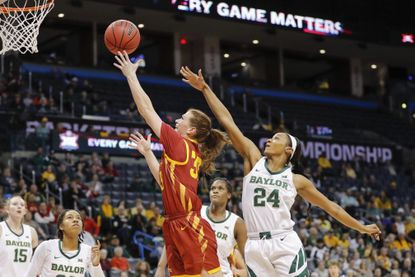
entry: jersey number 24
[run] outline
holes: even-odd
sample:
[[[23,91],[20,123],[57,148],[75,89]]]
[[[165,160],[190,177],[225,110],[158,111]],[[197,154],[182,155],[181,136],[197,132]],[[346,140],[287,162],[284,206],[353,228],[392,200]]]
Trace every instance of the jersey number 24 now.
[[[278,208],[280,204],[279,195],[279,190],[277,189],[272,190],[268,195],[266,189],[258,187],[254,189],[255,194],[253,200],[254,198],[254,206],[257,207],[264,207],[267,202],[271,204],[273,208]]]

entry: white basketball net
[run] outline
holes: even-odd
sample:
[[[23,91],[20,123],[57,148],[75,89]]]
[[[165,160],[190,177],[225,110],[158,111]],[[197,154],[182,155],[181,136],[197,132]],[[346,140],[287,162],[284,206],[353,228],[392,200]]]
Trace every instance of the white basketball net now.
[[[37,43],[37,39],[39,32],[39,28],[45,17],[51,10],[54,6],[54,0],[0,0],[0,36],[3,46],[0,52],[0,54],[3,54],[10,50],[17,51],[23,54],[28,53],[38,53]]]

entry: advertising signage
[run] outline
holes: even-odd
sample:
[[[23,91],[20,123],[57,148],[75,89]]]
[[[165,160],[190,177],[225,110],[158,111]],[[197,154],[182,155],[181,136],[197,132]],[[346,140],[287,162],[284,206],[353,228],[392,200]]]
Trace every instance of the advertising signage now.
[[[329,19],[314,17],[309,15],[292,13],[275,9],[263,8],[254,7],[254,0],[251,6],[232,3],[232,1],[219,1],[197,0],[171,0],[171,4],[176,11],[192,14],[196,14],[214,17],[218,18],[231,19],[244,22],[253,22],[278,27],[283,27],[302,31],[306,33],[327,36],[338,36],[344,33],[349,34],[352,33],[344,29],[343,23],[339,21]]]
[[[100,153],[107,152],[112,155],[123,156],[137,156],[139,155],[138,151],[134,149],[134,145],[128,140],[128,136],[123,135],[117,136],[118,135],[108,136],[102,134],[78,133],[69,130],[61,133],[55,132],[53,133],[52,144],[53,149],[58,152],[70,152],[89,153],[96,152]],[[152,137],[151,146],[152,151],[158,156],[160,156],[163,150],[163,146],[159,143],[157,139],[153,138]]]
[[[322,154],[332,161],[350,162],[358,158],[368,163],[382,163],[393,160],[395,157],[395,152],[393,148],[389,146],[368,145],[360,144],[343,143],[330,141],[330,142],[325,141],[303,140],[303,149],[302,153],[305,158],[314,159],[318,159]],[[258,139],[258,145],[260,149],[263,149],[268,138],[263,137]]]

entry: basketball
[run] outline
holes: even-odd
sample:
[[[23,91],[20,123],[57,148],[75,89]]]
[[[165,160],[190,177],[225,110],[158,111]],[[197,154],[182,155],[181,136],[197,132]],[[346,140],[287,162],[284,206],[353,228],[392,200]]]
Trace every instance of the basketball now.
[[[108,26],[105,32],[104,37],[104,41],[107,48],[112,54],[117,54],[118,51],[125,51],[129,54],[133,53],[138,47],[141,39],[140,33],[138,28],[135,24],[130,21],[121,19],[113,22]]]

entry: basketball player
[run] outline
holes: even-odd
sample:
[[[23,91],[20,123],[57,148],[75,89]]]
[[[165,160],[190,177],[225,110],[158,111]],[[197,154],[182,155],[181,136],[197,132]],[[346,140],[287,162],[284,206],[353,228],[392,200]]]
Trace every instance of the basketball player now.
[[[208,275],[221,276],[219,261],[216,254],[217,247],[214,233],[209,224],[201,218],[200,211],[202,204],[197,194],[198,179],[200,170],[208,174],[214,171],[214,160],[227,142],[225,134],[211,127],[211,120],[207,115],[197,109],[190,109],[177,120],[175,130],[163,122],[155,111],[149,98],[142,88],[137,78],[136,73],[139,62],[131,63],[126,52],[115,57],[118,63],[114,63],[115,67],[119,68],[127,79],[135,102],[140,114],[158,137],[164,149],[160,165],[160,183],[162,194],[162,198],[166,220],[163,225],[163,235],[165,240],[167,255],[172,276],[193,275],[198,276],[203,272]]]
[[[226,277],[233,277],[230,259],[236,268],[240,270],[240,275],[246,274],[243,258],[238,256],[233,255],[236,244],[242,254],[247,239],[246,228],[242,219],[235,214],[226,210],[227,204],[232,194],[232,188],[229,182],[224,178],[216,178],[213,182],[210,188],[210,206],[203,205],[201,211],[201,217],[209,223],[215,233],[218,246],[217,253],[220,263],[222,274]],[[130,140],[135,144],[135,148],[144,156],[156,181],[159,182],[158,169],[159,165],[157,159],[151,149],[150,135],[145,140],[139,132],[131,135]],[[160,277],[164,276],[165,268],[167,264],[165,249],[160,258],[155,276]],[[242,262],[236,263],[235,259],[241,258]],[[241,265],[238,268],[237,264]]]
[[[58,239],[55,239],[42,242],[36,250],[30,265],[29,270],[25,276],[32,277],[39,275],[41,277],[84,277],[87,271],[93,277],[105,277],[100,265],[100,244],[90,247],[82,242],[83,223],[80,213],[74,210],[65,210],[58,216]]]
[[[338,205],[327,198],[316,189],[312,182],[295,170],[301,156],[301,143],[297,138],[286,133],[276,133],[265,145],[264,156],[262,156],[258,147],[241,132],[234,122],[230,113],[220,101],[205,82],[200,69],[197,75],[186,67],[180,70],[185,82],[202,92],[209,106],[222,126],[224,127],[237,151],[244,158],[244,173],[242,203],[242,209],[248,232],[248,240],[245,247],[245,258],[250,276],[309,276],[303,246],[298,236],[293,230],[294,223],[291,219],[290,209],[293,204],[297,194],[309,202],[320,207],[337,220],[346,226],[364,234],[368,234],[379,240],[381,232],[375,224],[365,226],[351,216]]]
[[[32,256],[33,250],[38,244],[38,237],[36,232],[33,227],[22,223],[25,215],[27,211],[25,202],[21,196],[12,196],[6,203],[5,210],[7,214],[6,220],[0,223],[0,277],[20,276],[24,276],[28,270]]]

